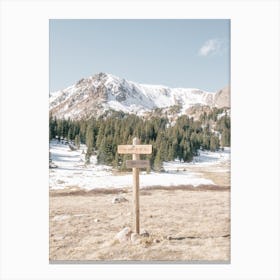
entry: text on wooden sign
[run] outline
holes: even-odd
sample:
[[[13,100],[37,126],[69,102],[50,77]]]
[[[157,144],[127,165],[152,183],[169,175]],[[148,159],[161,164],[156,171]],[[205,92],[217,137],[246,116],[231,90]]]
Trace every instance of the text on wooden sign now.
[[[152,152],[152,145],[118,145],[118,153],[121,154],[151,154]]]

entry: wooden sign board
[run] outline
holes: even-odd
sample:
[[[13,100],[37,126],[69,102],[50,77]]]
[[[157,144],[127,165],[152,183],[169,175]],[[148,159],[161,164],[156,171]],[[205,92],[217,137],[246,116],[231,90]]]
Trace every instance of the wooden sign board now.
[[[150,164],[149,160],[126,160],[126,167],[129,168],[147,168],[151,165]]]
[[[151,154],[152,152],[152,145],[118,145],[118,153],[121,154]]]

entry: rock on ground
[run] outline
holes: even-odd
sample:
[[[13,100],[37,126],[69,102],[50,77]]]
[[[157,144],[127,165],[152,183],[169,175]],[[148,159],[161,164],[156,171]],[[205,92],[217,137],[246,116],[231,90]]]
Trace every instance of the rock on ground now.
[[[130,241],[132,232],[130,228],[128,227],[126,227],[118,233],[116,234],[115,239],[119,241],[121,243]]]
[[[121,196],[117,196],[119,197],[115,197],[112,199],[112,203],[114,204],[118,203],[127,202],[128,201],[125,197]]]

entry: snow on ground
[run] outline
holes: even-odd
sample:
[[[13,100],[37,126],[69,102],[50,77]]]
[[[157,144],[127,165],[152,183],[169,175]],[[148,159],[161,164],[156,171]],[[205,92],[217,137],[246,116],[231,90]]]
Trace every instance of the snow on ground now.
[[[218,165],[229,162],[230,160],[230,148],[226,147],[223,151],[212,152],[208,151],[200,151],[198,156],[194,157],[193,161],[188,163],[186,162],[181,162],[178,160],[173,161],[175,162],[164,162],[163,166],[165,171],[172,171],[179,170],[192,166],[213,166]]]
[[[50,145],[51,158],[54,164],[58,166],[57,168],[50,169],[49,183],[51,189],[62,189],[66,187],[76,187],[88,189],[103,188],[120,188],[131,187],[132,183],[132,173],[118,174],[113,174],[112,168],[109,166],[97,164],[96,156],[91,157],[91,164],[85,166],[85,153],[86,148],[83,144],[80,149],[76,151],[71,151],[68,145],[63,144],[52,141]],[[230,153],[229,148],[222,152],[201,152],[199,156],[194,158],[194,161],[190,163],[185,163],[177,161],[173,162],[165,162],[163,166],[166,172],[162,173],[151,172],[149,175],[144,172],[140,172],[140,187],[157,186],[167,186],[190,185],[196,186],[214,184],[211,180],[203,178],[202,177],[201,173],[187,170],[189,166],[214,166],[229,161]]]

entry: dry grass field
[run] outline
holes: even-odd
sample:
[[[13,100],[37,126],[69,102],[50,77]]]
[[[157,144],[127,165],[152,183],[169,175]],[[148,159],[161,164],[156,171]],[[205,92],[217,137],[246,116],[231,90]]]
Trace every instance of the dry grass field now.
[[[85,191],[78,189],[50,190],[50,206],[49,257],[50,261],[90,261],[191,261],[211,261],[226,262],[230,260],[230,188],[225,186],[217,187],[200,187],[183,186],[175,188],[165,188],[157,187],[140,191],[140,230],[146,230],[150,236],[139,236],[136,241],[120,242],[114,236],[125,227],[131,227],[132,221],[131,206],[132,196],[131,190],[127,189],[111,191],[107,190],[93,191]],[[111,199],[120,195],[124,197],[129,201],[113,204]]]

